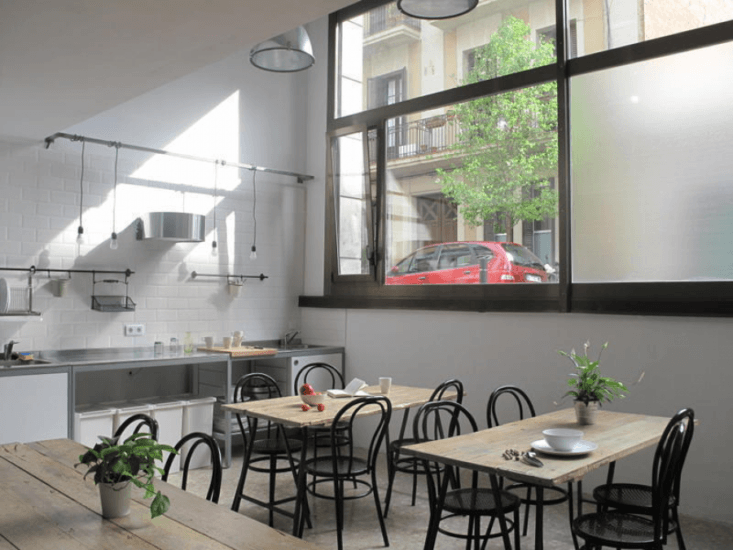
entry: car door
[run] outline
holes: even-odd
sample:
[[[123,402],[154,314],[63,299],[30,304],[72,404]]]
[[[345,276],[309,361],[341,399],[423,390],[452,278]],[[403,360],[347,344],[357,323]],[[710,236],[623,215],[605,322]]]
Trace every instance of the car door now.
[[[476,263],[472,255],[469,245],[465,243],[453,243],[449,244],[444,244],[441,248],[436,269],[428,274],[428,284],[470,284],[476,276],[472,273],[471,266]]]
[[[439,246],[428,246],[418,250],[403,260],[391,270],[390,274],[386,278],[385,283],[391,285],[426,284],[428,279],[429,274],[437,265]]]

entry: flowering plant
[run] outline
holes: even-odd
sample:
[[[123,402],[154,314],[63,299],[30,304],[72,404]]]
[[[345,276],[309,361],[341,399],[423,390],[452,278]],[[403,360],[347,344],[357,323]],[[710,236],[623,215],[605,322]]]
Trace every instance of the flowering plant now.
[[[608,342],[604,343],[596,360],[591,360],[588,356],[589,342],[585,342],[584,347],[584,355],[576,354],[574,349],[569,353],[562,351],[557,352],[567,357],[574,363],[576,372],[571,373],[567,385],[571,388],[563,397],[570,395],[574,397],[576,401],[581,401],[587,404],[592,401],[597,401],[600,405],[604,400],[609,402],[616,398],[624,398],[623,392],[629,392],[624,384],[609,377],[601,376],[599,370],[600,359],[602,351],[608,347]]]

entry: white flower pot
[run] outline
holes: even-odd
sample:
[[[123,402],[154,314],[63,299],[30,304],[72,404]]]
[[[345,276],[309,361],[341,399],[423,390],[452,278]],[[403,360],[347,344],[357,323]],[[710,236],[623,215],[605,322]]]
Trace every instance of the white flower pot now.
[[[575,401],[575,409],[577,421],[581,425],[591,425],[595,423],[596,412],[597,412],[599,405],[598,401],[591,401],[587,404],[582,401]]]
[[[103,517],[109,519],[123,517],[128,515],[130,511],[131,490],[132,484],[129,481],[112,484],[106,483],[98,483],[100,494]]]

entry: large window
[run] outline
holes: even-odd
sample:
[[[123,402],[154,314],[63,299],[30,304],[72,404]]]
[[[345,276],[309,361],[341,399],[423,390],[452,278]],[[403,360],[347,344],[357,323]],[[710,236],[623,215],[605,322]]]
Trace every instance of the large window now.
[[[344,187],[335,176],[329,179],[329,193],[336,198],[330,216],[339,216],[332,257],[326,259],[326,298],[300,303],[361,307],[417,307],[487,310],[596,311],[685,314],[733,314],[733,164],[725,153],[733,137],[727,90],[733,80],[733,11],[725,3],[702,0],[663,3],[646,0],[486,0],[463,17],[437,21],[404,18],[393,3],[369,0],[345,9],[331,17],[332,74],[328,125],[331,139],[342,139],[344,129],[360,123],[368,132],[364,157],[341,167],[359,166],[361,195],[338,194]],[[352,201],[359,224],[350,227],[336,209]],[[359,245],[358,258],[345,255],[345,241]]]

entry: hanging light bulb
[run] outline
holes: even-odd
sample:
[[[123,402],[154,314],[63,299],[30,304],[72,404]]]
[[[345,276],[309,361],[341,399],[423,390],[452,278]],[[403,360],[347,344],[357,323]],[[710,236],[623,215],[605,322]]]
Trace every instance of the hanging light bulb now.
[[[116,224],[116,198],[117,176],[118,157],[120,144],[118,143],[110,143],[110,146],[115,146],[116,150],[115,152],[114,175],[113,200],[112,225],[112,231],[109,245],[111,250],[117,250],[119,245],[118,246],[117,233],[115,232]]]
[[[214,225],[212,245],[211,247],[210,254],[212,258],[218,256],[217,233],[217,223],[216,216],[217,196],[218,174],[218,167],[219,161],[215,160],[214,187],[214,194],[213,217]]]
[[[76,241],[77,244],[80,245],[84,244],[84,230],[82,221],[83,211],[83,187],[84,165],[84,160],[85,140],[82,138],[80,138],[82,142],[81,159],[80,189],[80,215],[79,217],[80,223],[77,234]]]
[[[253,243],[251,247],[251,251],[249,256],[250,260],[257,260],[256,245],[257,224],[256,215],[256,172],[257,172],[256,168],[253,168],[253,206],[252,213],[254,225],[253,232]]]
[[[110,145],[116,148],[115,152],[114,175],[113,198],[112,227],[112,231],[109,245],[111,250],[117,250],[118,248],[117,233],[115,232],[116,226],[116,198],[117,176],[118,157],[120,144],[118,143],[111,142]]]

